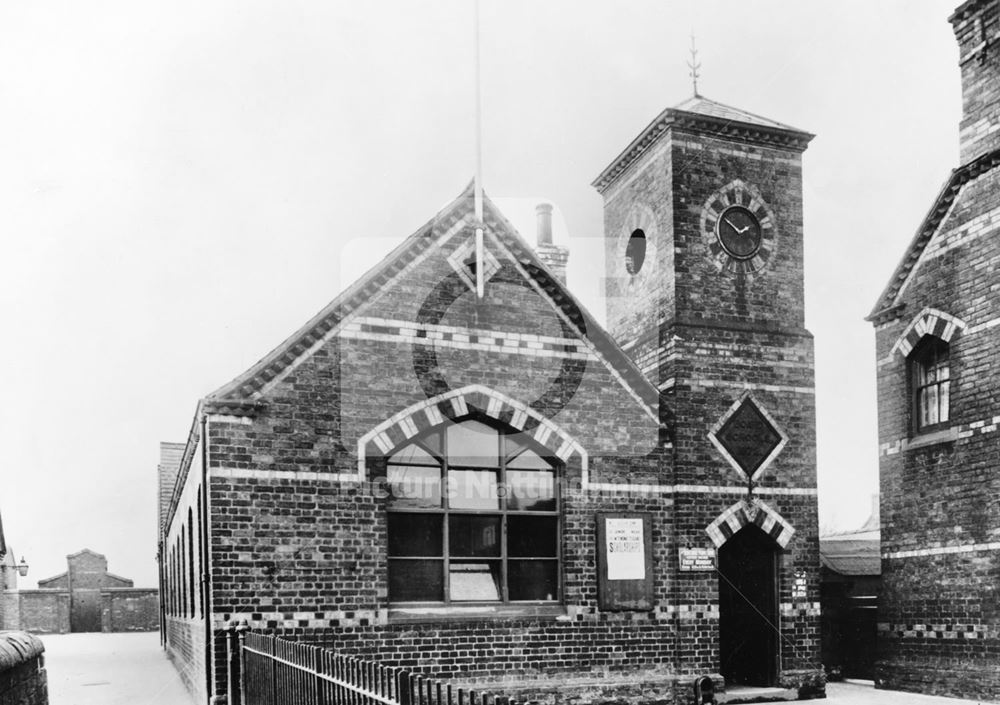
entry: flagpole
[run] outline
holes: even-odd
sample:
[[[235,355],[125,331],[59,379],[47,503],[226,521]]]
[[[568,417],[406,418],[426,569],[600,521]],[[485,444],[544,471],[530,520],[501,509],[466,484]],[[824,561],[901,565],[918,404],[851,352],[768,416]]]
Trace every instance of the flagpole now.
[[[475,88],[475,147],[476,151],[475,160],[475,171],[474,194],[476,228],[475,233],[476,263],[476,292],[479,299],[484,297],[484,242],[483,219],[482,164],[481,76],[480,61],[480,0],[475,0],[474,7],[475,32],[474,36]]]

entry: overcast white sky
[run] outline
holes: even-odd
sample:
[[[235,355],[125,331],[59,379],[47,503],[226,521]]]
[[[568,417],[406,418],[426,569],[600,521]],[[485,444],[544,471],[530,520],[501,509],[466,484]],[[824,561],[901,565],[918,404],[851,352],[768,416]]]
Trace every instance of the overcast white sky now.
[[[8,541],[33,567],[23,587],[64,570],[66,555],[87,546],[108,556],[112,572],[155,586],[156,469],[159,440],[184,440],[198,399],[236,376],[291,333],[383,254],[459,193],[473,175],[472,2],[378,2],[34,0],[0,3],[0,304],[4,393],[0,411],[0,507]],[[877,483],[873,331],[863,320],[951,168],[956,167],[960,95],[957,52],[947,18],[958,0],[675,1],[483,0],[484,162],[487,193],[527,215],[529,238],[533,199],[546,198],[558,207],[571,248],[569,285],[601,319],[601,199],[588,183],[663,108],[689,98],[688,51],[692,29],[698,36],[702,94],[818,134],[804,157],[807,323],[816,336],[821,521],[847,529],[865,520]]]

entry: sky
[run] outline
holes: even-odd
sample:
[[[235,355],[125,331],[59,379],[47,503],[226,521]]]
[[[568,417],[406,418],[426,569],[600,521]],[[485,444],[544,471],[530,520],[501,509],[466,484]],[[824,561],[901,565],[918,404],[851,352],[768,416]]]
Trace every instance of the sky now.
[[[8,542],[32,566],[22,588],[65,570],[65,556],[86,547],[107,555],[110,570],[143,586],[156,585],[156,471],[159,441],[184,441],[198,400],[235,377],[278,344],[466,186],[475,172],[473,3],[469,0],[338,2],[37,0],[0,3],[0,359],[6,378],[0,412],[0,509]],[[849,530],[865,521],[878,485],[873,330],[864,320],[957,158],[961,102],[957,50],[947,18],[958,0],[757,0],[741,3],[718,0],[481,0],[484,187],[528,238],[533,237],[533,205],[543,199],[556,205],[557,237],[570,247],[569,286],[602,321],[602,201],[589,182],[663,109],[690,97],[690,34],[696,34],[702,95],[817,134],[803,158],[807,325],[816,338],[820,514],[823,527]]]

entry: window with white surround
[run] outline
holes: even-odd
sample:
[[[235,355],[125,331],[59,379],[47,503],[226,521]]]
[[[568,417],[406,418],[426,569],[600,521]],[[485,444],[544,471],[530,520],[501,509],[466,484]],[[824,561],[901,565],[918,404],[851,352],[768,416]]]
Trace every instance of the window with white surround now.
[[[387,501],[389,597],[392,604],[550,603],[560,601],[560,503],[558,481],[560,466],[524,432],[470,417],[426,431],[395,451],[387,459],[386,474],[389,497]]]

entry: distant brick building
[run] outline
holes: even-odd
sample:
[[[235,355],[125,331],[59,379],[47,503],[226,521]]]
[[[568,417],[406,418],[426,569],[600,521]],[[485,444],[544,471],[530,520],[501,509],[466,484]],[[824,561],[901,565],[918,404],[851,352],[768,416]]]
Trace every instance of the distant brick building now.
[[[995,2],[972,0],[959,6],[950,19],[959,44],[963,95],[960,161],[928,213],[869,318],[876,327],[880,450],[883,590],[879,616],[878,683],[884,687],[1000,700],[1000,475],[997,471],[1000,416],[1000,234],[1000,6]]]
[[[821,693],[812,338],[803,325],[801,154],[812,135],[697,96],[660,114],[594,182],[605,202],[609,334],[581,309],[563,282],[566,252],[551,244],[547,210],[541,209],[538,249],[534,252],[490,202],[485,203],[483,250],[476,245],[473,191],[466,191],[263,360],[199,403],[186,443],[161,446],[161,565],[166,648],[200,703],[226,696],[225,628],[234,620],[469,684],[492,684],[523,696],[601,700],[686,702],[695,676],[709,674],[719,682]]]
[[[67,556],[67,572],[38,581],[38,589],[22,589],[8,594],[7,619],[3,628],[39,633],[154,631],[159,627],[158,608],[158,590],[154,588],[135,588],[132,580],[109,573],[107,557],[87,549]]]

